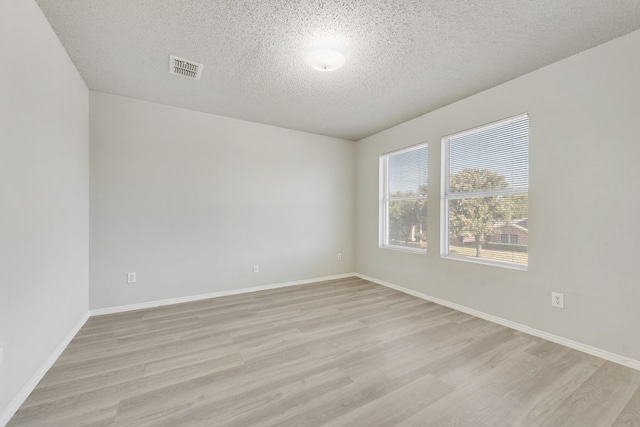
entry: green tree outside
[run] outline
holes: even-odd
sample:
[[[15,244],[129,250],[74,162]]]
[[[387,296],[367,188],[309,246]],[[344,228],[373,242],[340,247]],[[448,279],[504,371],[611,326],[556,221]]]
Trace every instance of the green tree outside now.
[[[482,197],[462,199],[454,199],[449,201],[449,227],[450,237],[457,238],[462,242],[464,238],[473,237],[476,247],[476,257],[482,257],[482,247],[486,241],[486,237],[496,233],[495,224],[500,221],[506,221],[513,218],[512,208],[513,202],[505,197],[492,196],[490,197]],[[504,176],[490,170],[485,169],[481,170],[467,168],[451,176],[450,181],[450,193],[471,192],[476,192],[493,190],[508,189],[509,185]]]
[[[510,215],[510,219],[523,219],[529,217],[528,210],[529,203],[528,202],[528,194],[519,194],[517,195],[512,195],[504,196],[505,202],[509,204]]]
[[[473,238],[475,243],[476,257],[482,257],[482,248],[488,237],[499,232],[494,225],[499,222],[507,222],[517,219],[528,218],[528,194],[455,199],[449,201],[449,232],[451,238],[456,238],[463,242],[465,238]],[[389,205],[389,240],[407,246],[423,241],[427,241],[427,199],[418,200],[390,200]],[[493,171],[467,168],[451,176],[450,187],[451,193],[474,192],[509,189],[509,184],[504,176]],[[392,198],[427,196],[427,185],[421,185],[417,191],[397,192],[392,194]]]
[[[389,203],[389,239],[392,241],[401,242],[407,245],[415,241],[426,241],[427,225],[427,199],[421,199],[419,200],[391,200]],[[407,197],[426,196],[427,192],[427,185],[420,185],[417,193],[413,191],[403,192],[397,192],[391,195],[393,197]]]

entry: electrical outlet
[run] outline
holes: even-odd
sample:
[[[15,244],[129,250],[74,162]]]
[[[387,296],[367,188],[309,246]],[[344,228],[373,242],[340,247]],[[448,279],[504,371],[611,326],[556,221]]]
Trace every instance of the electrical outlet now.
[[[136,282],[136,273],[134,272],[129,272],[131,273],[127,273],[127,283],[130,284],[135,284]]]
[[[342,253],[340,252],[338,252],[337,257],[337,261],[342,261]]]
[[[257,264],[253,265],[253,273],[256,274],[254,273],[259,273],[259,266],[260,265]]]
[[[560,293],[552,292],[552,306],[557,308],[564,309],[564,294]]]

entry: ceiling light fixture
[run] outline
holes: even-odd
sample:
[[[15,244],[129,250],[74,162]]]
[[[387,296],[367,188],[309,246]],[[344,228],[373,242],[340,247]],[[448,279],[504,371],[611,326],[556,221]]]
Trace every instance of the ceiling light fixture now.
[[[308,53],[306,59],[308,64],[314,69],[327,72],[336,70],[340,68],[344,65],[346,60],[343,54],[336,50],[323,48],[325,49],[320,49],[314,50]]]

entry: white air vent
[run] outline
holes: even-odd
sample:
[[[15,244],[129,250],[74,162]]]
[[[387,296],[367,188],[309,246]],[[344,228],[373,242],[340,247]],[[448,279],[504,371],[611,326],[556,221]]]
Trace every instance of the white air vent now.
[[[199,80],[200,78],[203,66],[202,64],[197,63],[171,55],[170,56],[169,72],[172,74],[175,74],[194,79]]]

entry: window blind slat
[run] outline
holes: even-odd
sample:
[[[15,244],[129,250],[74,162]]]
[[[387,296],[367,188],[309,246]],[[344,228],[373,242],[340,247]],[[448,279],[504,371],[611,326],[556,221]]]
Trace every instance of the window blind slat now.
[[[506,188],[526,190],[528,186],[529,168],[528,164],[529,126],[527,116],[523,116],[503,124],[499,124],[448,138],[448,170],[446,176],[451,193],[463,192],[473,192]],[[466,169],[467,173],[471,171],[479,171],[478,182],[471,182],[467,185],[458,185],[451,181],[452,176],[463,173]],[[480,180],[484,183],[478,187]]]
[[[390,154],[388,160],[388,167],[389,171],[388,178],[389,196],[398,195],[419,195],[425,190],[428,183],[428,152],[427,147],[422,147],[414,150],[401,152],[396,154]]]

